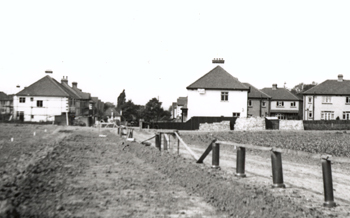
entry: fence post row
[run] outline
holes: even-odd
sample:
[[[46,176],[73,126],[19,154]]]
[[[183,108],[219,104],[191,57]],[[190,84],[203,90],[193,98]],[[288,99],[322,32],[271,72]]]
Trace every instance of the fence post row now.
[[[273,183],[272,188],[285,188],[285,185],[283,181],[283,174],[282,163],[282,159],[281,152],[273,151],[272,150],[271,155],[272,169]]]
[[[236,172],[235,176],[240,177],[246,177],[245,170],[245,163],[246,149],[243,147],[237,147],[237,151],[236,166]]]
[[[325,201],[323,205],[324,206],[330,208],[335,207],[336,205],[336,203],[334,201],[333,188],[332,175],[331,166],[331,162],[329,159],[330,156],[326,155],[328,156],[323,156],[321,157],[322,161],[322,171],[323,175],[324,193],[324,197]]]

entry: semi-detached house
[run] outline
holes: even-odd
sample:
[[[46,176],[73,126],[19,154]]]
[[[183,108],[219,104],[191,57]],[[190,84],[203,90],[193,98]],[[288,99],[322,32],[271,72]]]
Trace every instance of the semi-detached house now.
[[[333,120],[337,119],[342,120],[350,120],[350,80],[344,80],[343,75],[339,74],[338,79],[332,80],[327,80],[312,88],[308,90],[303,93],[303,98],[304,102],[303,109],[303,120]]]
[[[218,65],[213,69],[193,83],[187,87],[188,99],[187,106],[188,110],[187,115],[188,113],[187,119],[196,116],[210,116],[239,117],[247,117],[247,101],[249,88],[243,85],[238,79],[234,77]]]

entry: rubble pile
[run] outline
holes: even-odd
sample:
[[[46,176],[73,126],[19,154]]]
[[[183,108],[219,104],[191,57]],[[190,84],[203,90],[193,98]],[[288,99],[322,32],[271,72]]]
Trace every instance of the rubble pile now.
[[[279,123],[279,129],[282,130],[304,130],[303,121],[301,120],[280,120]]]
[[[248,118],[237,118],[234,128],[235,131],[256,131],[265,130],[265,118],[257,117],[252,117]]]
[[[221,121],[223,122],[206,123],[201,123],[199,126],[199,131],[230,131],[230,121]]]

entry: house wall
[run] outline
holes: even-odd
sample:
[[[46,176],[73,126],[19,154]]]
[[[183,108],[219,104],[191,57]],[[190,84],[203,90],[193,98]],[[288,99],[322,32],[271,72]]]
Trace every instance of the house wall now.
[[[48,97],[26,96],[14,96],[13,103],[14,107],[13,108],[13,114],[15,119],[19,119],[19,113],[22,112],[24,113],[24,121],[38,122],[45,121],[54,121],[54,115],[60,115],[67,110],[68,102],[68,97]],[[42,107],[37,107],[37,101],[43,101]],[[24,103],[20,103],[19,100],[22,97],[26,98]],[[33,98],[33,101],[30,99]]]
[[[309,118],[308,115],[309,112],[313,112],[313,119],[316,120],[321,120],[321,112],[324,111],[334,111],[334,118],[335,120],[338,116],[340,120],[343,120],[343,112],[347,111],[350,112],[350,104],[346,102],[346,96],[328,96],[331,97],[331,103],[323,103],[323,97],[325,96],[318,96],[306,95],[302,98],[304,98],[304,106],[303,110],[304,114],[304,120],[312,120],[312,118]],[[310,104],[308,98],[311,97],[312,100]]]
[[[248,91],[241,91],[221,90],[223,91],[216,90],[205,90],[205,94],[201,94],[196,90],[188,90],[188,113],[187,120],[194,116],[219,116],[232,117],[234,113],[240,113],[240,117],[247,117],[247,99]],[[228,101],[221,101],[221,93],[222,91],[228,92]]]
[[[299,101],[282,101],[284,102],[284,106],[283,107],[277,106],[277,101],[271,101],[271,111],[275,110],[282,111],[284,110],[287,111],[295,110],[295,113],[298,113],[299,111],[299,107],[301,106]],[[291,104],[293,102],[295,102],[295,107],[292,107]]]
[[[249,116],[258,117],[264,117],[268,115],[269,111],[269,101],[266,99],[247,99],[251,101],[251,106],[248,106],[248,118]],[[265,105],[266,106],[262,106],[262,102],[266,102]]]

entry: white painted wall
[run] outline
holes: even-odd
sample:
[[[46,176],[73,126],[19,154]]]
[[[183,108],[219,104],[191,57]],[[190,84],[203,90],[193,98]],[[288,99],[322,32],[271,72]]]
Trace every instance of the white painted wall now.
[[[330,96],[331,98],[331,103],[323,103],[323,96],[314,96],[314,105],[315,103],[314,112],[313,109],[313,101],[309,102],[308,98],[310,97],[313,98],[313,96],[311,95],[305,95],[304,98],[304,109],[303,107],[304,115],[304,120],[310,120],[312,119],[307,119],[307,115],[308,111],[312,111],[313,111],[314,121],[315,120],[321,120],[321,112],[324,111],[334,111],[334,118],[335,120],[338,116],[342,121],[343,117],[343,112],[346,111],[350,111],[350,104],[346,102],[346,96]],[[350,98],[350,93],[349,96]]]
[[[188,119],[194,116],[221,116],[232,117],[234,113],[240,113],[240,117],[247,117],[247,105],[248,91],[217,90],[205,90],[205,94],[201,94],[196,90],[188,90]],[[223,91],[228,92],[228,101],[221,101],[221,92]]]
[[[64,97],[45,97],[29,96],[25,96],[25,102],[24,104],[19,102],[20,97],[24,97],[24,96],[14,96],[13,109],[14,118],[20,119],[16,116],[18,111],[24,111],[24,121],[38,122],[45,121],[54,121],[54,115],[61,115],[62,112],[66,112],[67,107],[68,103],[68,98]],[[37,101],[43,101],[43,107],[37,107]],[[33,101],[30,99],[33,98]]]
[[[271,110],[279,110],[283,111],[284,110],[288,111],[295,110],[296,113],[300,112],[299,111],[299,101],[282,101],[284,102],[284,106],[282,107],[277,106],[277,101],[271,101]],[[295,107],[292,107],[291,104],[293,102],[295,102]]]

